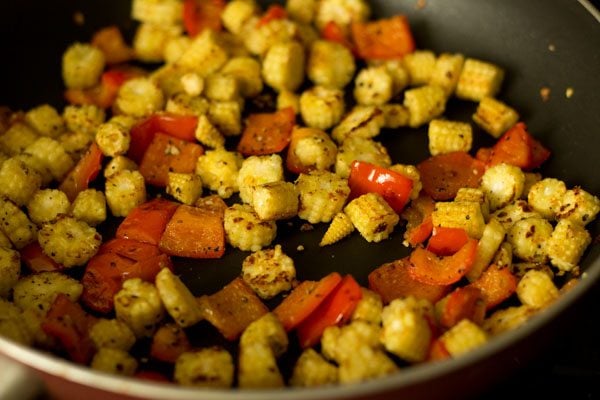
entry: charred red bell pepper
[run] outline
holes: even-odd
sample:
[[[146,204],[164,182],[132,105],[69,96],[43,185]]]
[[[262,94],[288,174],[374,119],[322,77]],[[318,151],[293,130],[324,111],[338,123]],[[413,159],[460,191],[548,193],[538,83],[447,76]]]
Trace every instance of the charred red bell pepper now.
[[[346,275],[338,285],[325,299],[303,322],[298,325],[297,330],[299,341],[302,348],[307,348],[316,344],[320,339],[323,332],[327,327],[335,325],[340,325],[348,321],[362,296],[361,288],[351,275]]]
[[[131,142],[128,154],[130,158],[138,163],[140,163],[147,149],[157,133],[162,133],[178,139],[185,140],[191,142],[195,141],[195,132],[198,120],[196,116],[179,115],[168,113],[158,113],[150,116],[132,127],[131,132]]]
[[[399,213],[402,211],[409,200],[413,185],[413,181],[409,178],[397,172],[362,161],[356,160],[352,162],[348,182],[351,192],[350,197],[354,198],[364,194],[372,192],[380,194],[395,212]]]
[[[321,37],[325,40],[338,43],[349,49],[356,57],[357,52],[356,48],[348,37],[344,32],[340,26],[334,21],[329,21],[321,31]]]
[[[246,156],[255,155],[266,155],[280,152],[284,150],[290,142],[293,128],[295,124],[295,112],[290,106],[272,113],[265,113],[251,114],[249,118],[237,148],[239,152]]]
[[[171,323],[161,326],[156,332],[153,337],[150,352],[151,357],[164,362],[175,363],[178,357],[182,354],[193,349],[184,330],[176,324]]]
[[[271,21],[278,19],[283,19],[287,18],[287,12],[285,8],[278,4],[271,4],[267,9],[263,15],[260,19],[257,24],[259,27],[267,24]]]
[[[432,231],[432,235],[428,242],[427,249],[439,256],[447,256],[452,255],[462,248],[469,238],[465,230],[461,228],[433,227]]]
[[[475,259],[478,241],[470,238],[465,245],[457,252],[453,256],[439,257],[433,253],[421,247],[414,248],[409,258],[410,265],[408,270],[412,278],[426,284],[433,285],[447,285],[452,284],[460,280],[469,271],[473,264]]]
[[[20,250],[21,261],[33,272],[58,271],[64,269],[64,266],[58,263],[46,254],[43,251],[38,241],[31,243]]]
[[[133,209],[127,216],[119,226],[116,233],[116,237],[135,240],[146,243],[158,245],[161,237],[168,223],[178,206],[178,204],[163,198],[156,198]]]
[[[94,141],[82,158],[78,162],[75,166],[67,175],[58,188],[66,194],[70,201],[74,201],[78,194],[82,191],[87,189],[89,185],[97,176],[101,169],[102,165],[103,155],[99,147],[98,147]]]
[[[89,89],[67,89],[64,94],[67,101],[72,104],[93,104],[101,108],[108,108],[112,106],[116,98],[121,85],[127,80],[144,74],[143,70],[133,67],[116,67],[106,71],[102,74],[100,82],[98,85]]]
[[[210,29],[215,31],[219,31],[222,29],[221,16],[226,4],[225,0],[185,0],[183,6],[183,19],[184,27],[190,37],[194,37],[206,29]]]
[[[518,278],[512,273],[508,267],[499,267],[492,263],[481,275],[480,277],[469,285],[478,288],[482,293],[483,297],[486,301],[486,305],[488,310],[494,307],[510,297],[516,290],[518,282]]]
[[[440,302],[441,303],[439,320],[440,324],[443,328],[448,329],[455,325],[463,319],[469,319],[477,324],[481,324],[485,316],[486,306],[485,298],[479,289],[469,285],[456,289]]]
[[[67,296],[61,293],[56,298],[41,325],[42,330],[48,335],[58,340],[61,346],[68,354],[71,360],[77,363],[86,364],[90,361],[95,351],[93,343],[89,336],[89,329],[95,320],[83,310],[79,304],[71,302]]]
[[[351,25],[353,41],[356,45],[358,54],[363,58],[368,60],[375,59],[399,59],[415,50],[415,43],[408,20],[405,15],[397,15],[390,18],[369,22],[355,22]]]
[[[492,148],[490,157],[488,163],[488,167],[502,163],[507,163],[518,167],[525,170],[530,170],[538,167],[550,157],[550,151],[528,133],[526,125],[521,121],[504,133]]]

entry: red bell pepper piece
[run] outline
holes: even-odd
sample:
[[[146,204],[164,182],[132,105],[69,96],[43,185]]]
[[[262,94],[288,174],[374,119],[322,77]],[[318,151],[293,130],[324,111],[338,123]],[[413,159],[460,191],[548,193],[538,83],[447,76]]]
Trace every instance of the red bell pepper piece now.
[[[222,29],[221,16],[226,4],[225,0],[185,0],[183,7],[183,19],[184,27],[189,36],[194,37],[206,29],[211,29],[215,31],[219,31]]]
[[[434,303],[443,298],[448,291],[448,285],[431,285],[423,283],[413,278],[409,272],[409,259],[407,257],[388,263],[382,265],[371,272],[368,276],[369,288],[380,295],[385,305],[395,299],[410,296],[426,299]]]
[[[71,202],[74,201],[78,194],[89,187],[89,183],[95,179],[99,173],[102,167],[103,154],[95,142],[94,142],[75,166],[67,175],[59,187],[67,196]]]
[[[430,347],[428,356],[427,361],[438,361],[450,358],[451,355],[443,342],[440,338],[436,338],[432,343]]]
[[[197,116],[178,115],[169,113],[158,113],[150,116],[132,127],[131,132],[131,142],[128,154],[130,158],[140,164],[147,149],[157,133],[162,133],[173,137],[191,142],[195,141],[195,132],[197,125]]]
[[[323,278],[319,281],[304,281],[297,286],[273,311],[281,322],[286,331],[290,331],[307,318],[339,284],[342,280],[341,274],[333,272]]]
[[[482,273],[480,277],[469,285],[477,288],[481,291],[486,302],[486,306],[488,310],[493,308],[507,299],[516,291],[518,280],[516,276],[512,273],[508,267],[499,267],[494,264],[492,264]]]
[[[465,230],[461,228],[433,227],[432,235],[428,243],[427,249],[439,256],[446,256],[453,255],[462,248],[469,238]]]
[[[136,240],[121,238],[116,238],[103,243],[100,247],[97,253],[97,255],[112,253],[135,262],[158,255],[161,253],[157,246],[147,243],[140,242]]]
[[[440,200],[444,201],[453,199],[460,188],[470,187],[474,188],[479,186],[481,178],[485,170],[484,163],[472,157],[466,152],[451,152],[453,153],[442,154],[430,157],[417,165],[420,174],[424,192],[435,200]]]
[[[184,330],[175,324],[168,324],[166,325],[162,325],[155,333],[152,339],[150,354],[152,358],[165,362],[174,363],[180,355],[191,350],[192,347]]]
[[[67,89],[64,94],[67,101],[72,104],[93,104],[101,108],[108,108],[112,106],[116,98],[121,85],[127,80],[144,74],[143,70],[133,67],[116,67],[103,73],[99,84],[89,89]]]
[[[132,48],[127,45],[120,30],[117,26],[113,25],[101,29],[94,34],[91,41],[92,45],[100,49],[103,53],[107,64],[120,64],[132,60],[134,56],[134,52]]]
[[[446,299],[442,300],[441,313],[439,319],[440,325],[444,328],[448,329],[455,325],[463,319],[469,319],[477,324],[481,324],[485,316],[486,306],[485,300],[481,290],[472,286],[468,285],[463,287],[458,288],[448,295]]]
[[[400,59],[415,50],[415,43],[407,17],[403,15],[397,15],[387,19],[382,19],[371,22],[354,22],[351,26],[353,40],[357,47],[357,51],[361,58],[370,60],[375,59],[385,60],[388,59]]]
[[[457,252],[453,256],[440,257],[429,251],[421,247],[415,248],[409,257],[410,265],[408,270],[412,278],[426,284],[433,285],[450,285],[460,280],[469,271],[473,264],[475,259],[478,241],[474,239],[469,239],[465,245]]]
[[[503,163],[507,163],[516,166],[525,170],[530,170],[538,167],[550,157],[550,151],[528,133],[526,125],[521,121],[507,131],[496,143],[492,149],[488,165],[491,166]]]
[[[413,185],[413,181],[409,178],[395,171],[362,161],[354,160],[351,165],[348,183],[351,190],[350,199],[371,192],[379,193],[386,201],[395,212],[400,213],[409,201]]]
[[[339,25],[334,21],[329,21],[324,27],[321,32],[321,37],[325,40],[338,43],[349,49],[353,54],[353,55],[358,56],[357,51],[354,45]]]
[[[420,244],[425,242],[431,235],[433,231],[433,224],[431,215],[429,215],[417,226],[411,229],[406,231],[405,237],[410,246],[414,247]]]
[[[348,321],[362,296],[361,288],[351,275],[346,275],[338,285],[308,317],[298,325],[297,330],[299,340],[301,348],[307,348],[316,344],[320,339],[323,332],[327,327],[335,325],[340,325]]]
[[[267,9],[263,15],[260,19],[257,24],[259,27],[267,24],[271,21],[278,19],[284,19],[288,17],[287,12],[285,8],[278,4],[271,4]]]
[[[38,241],[31,243],[20,250],[21,259],[29,269],[33,272],[60,271],[65,267],[55,261],[51,257],[44,253]]]
[[[146,243],[158,245],[168,222],[178,207],[178,204],[163,198],[156,198],[133,209],[122,222],[119,226],[116,233],[116,237],[135,240]]]
[[[246,156],[255,155],[266,155],[280,152],[284,150],[290,142],[293,128],[295,124],[295,112],[290,106],[272,113],[268,113],[250,114],[248,121],[237,148],[239,152]]]
[[[56,298],[41,325],[42,330],[48,335],[57,339],[61,346],[68,354],[71,360],[77,363],[86,364],[90,361],[95,351],[93,343],[89,336],[89,329],[91,325],[95,320],[84,311],[79,304],[71,302],[67,296],[61,293]]]
[[[431,197],[425,195],[422,195],[411,201],[410,207],[403,211],[402,217],[407,220],[406,231],[404,234],[404,238],[409,245],[413,247],[426,241],[430,236],[433,230],[433,225],[431,215],[435,207],[435,203]]]

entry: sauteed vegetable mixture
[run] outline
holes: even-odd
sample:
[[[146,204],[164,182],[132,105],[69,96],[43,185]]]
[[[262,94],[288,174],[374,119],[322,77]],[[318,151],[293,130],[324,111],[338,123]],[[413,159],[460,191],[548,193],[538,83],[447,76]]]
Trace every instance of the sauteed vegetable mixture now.
[[[592,239],[586,227],[600,211],[600,199],[582,189],[536,171],[552,155],[510,105],[498,98],[505,71],[490,61],[418,48],[405,15],[373,19],[366,0],[292,0],[262,9],[252,0],[133,0],[131,17],[139,23],[130,45],[116,26],[102,28],[86,43],[72,43],[63,54],[62,67],[67,105],[62,111],[46,103],[22,112],[3,108],[0,123],[0,335],[59,355],[98,370],[190,386],[237,387],[315,386],[371,380],[414,364],[457,357],[524,323],[580,280],[578,263]],[[351,234],[370,242],[393,240],[412,249],[410,255],[374,268],[362,285],[351,276],[333,272],[316,281],[307,280],[277,242],[277,226],[292,218],[304,221],[303,229],[315,224],[329,224],[319,246],[334,246]],[[192,293],[174,271],[174,258],[217,259],[234,248],[246,252],[238,277],[214,293]],[[377,137],[382,131],[405,130],[426,126],[430,157],[413,166],[392,159]],[[197,347],[189,336],[189,328],[206,321],[232,346]],[[474,106],[471,122],[444,119],[446,102],[452,97]],[[289,373],[281,373],[279,359],[292,344],[303,350]],[[490,135],[496,139],[492,147],[474,149],[473,135]],[[119,222],[114,237],[98,233],[109,218]]]

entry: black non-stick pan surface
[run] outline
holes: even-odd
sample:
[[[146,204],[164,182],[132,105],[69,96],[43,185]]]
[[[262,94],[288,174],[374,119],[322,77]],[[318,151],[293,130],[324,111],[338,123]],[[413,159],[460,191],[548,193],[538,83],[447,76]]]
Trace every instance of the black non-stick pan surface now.
[[[600,146],[600,24],[589,3],[572,0],[426,0],[379,0],[371,2],[376,16],[404,13],[408,16],[419,47],[439,52],[461,52],[467,56],[490,61],[506,68],[506,77],[499,97],[517,109],[531,132],[552,150],[552,155],[541,171],[544,175],[563,179],[570,187],[578,185],[597,196],[600,192],[597,163]],[[578,313],[583,295],[598,300],[596,284],[600,276],[600,245],[590,246],[581,264],[587,276],[576,288],[522,329],[495,339],[489,345],[456,360],[406,369],[393,376],[361,385],[303,391],[214,392],[164,388],[148,390],[146,384],[109,377],[96,381],[97,373],[73,367],[77,374],[65,374],[69,379],[108,390],[112,387],[126,387],[129,394],[175,398],[240,398],[250,399],[366,397],[404,395],[416,398],[454,398],[479,392],[547,349],[553,339],[565,337],[562,329],[567,322],[578,321],[574,326],[586,327],[580,322],[592,316]],[[135,27],[128,17],[130,2],[121,0],[61,0],[49,1],[21,0],[0,2],[0,104],[24,109],[48,102],[58,107],[63,107],[60,63],[62,52],[74,40],[86,41],[97,28],[116,23],[130,33]],[[276,240],[295,261],[299,279],[317,279],[332,271],[350,273],[365,285],[369,271],[381,264],[407,255],[409,251],[401,245],[402,229],[398,228],[391,238],[379,244],[368,244],[357,234],[335,245],[319,249],[318,243],[326,227],[318,225],[310,232],[301,232],[302,221],[293,220],[291,224],[281,222]],[[242,259],[248,254],[230,249],[222,259],[206,261],[176,260],[176,271],[196,295],[213,293],[239,274]],[[378,137],[389,150],[394,162],[417,163],[427,156],[426,130],[422,128],[387,131]],[[48,368],[46,357],[8,345],[0,338],[0,351],[37,369]],[[468,121],[475,109],[475,103],[450,100],[445,117]],[[485,133],[475,128],[475,146],[489,145],[493,142]],[[550,88],[550,98],[543,102],[539,93],[542,88]],[[85,24],[73,23],[76,10],[84,16]],[[589,227],[594,238],[598,237],[598,222]]]

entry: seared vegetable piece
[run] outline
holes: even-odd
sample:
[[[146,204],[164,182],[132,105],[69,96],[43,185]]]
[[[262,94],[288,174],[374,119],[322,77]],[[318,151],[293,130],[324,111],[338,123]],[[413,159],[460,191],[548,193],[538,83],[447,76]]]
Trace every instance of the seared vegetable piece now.
[[[484,97],[479,103],[475,114],[473,114],[473,121],[491,135],[496,138],[498,138],[510,128],[517,123],[519,116],[515,110],[501,101],[490,97]]]
[[[227,350],[217,347],[211,347],[192,352],[186,352],[180,355],[175,363],[174,380],[181,385],[186,386],[202,387],[225,388],[229,387],[233,384],[234,376],[234,364],[233,359]]]
[[[105,183],[105,190],[106,200],[113,216],[120,217],[127,216],[133,209],[146,201],[146,188],[143,175],[138,171],[122,170],[110,176]]]
[[[191,351],[192,347],[184,330],[179,326],[175,324],[166,324],[161,326],[153,336],[150,352],[150,354],[153,358],[164,362],[175,363],[181,354]]]
[[[236,340],[250,323],[261,317],[269,311],[250,287],[240,278],[236,278],[221,290],[209,296],[205,295],[198,298],[199,306],[205,319],[215,326],[227,340]]]
[[[240,198],[245,203],[251,204],[253,196],[253,191],[256,186],[268,183],[282,181],[284,180],[283,171],[283,162],[281,157],[277,154],[269,154],[271,155],[250,156],[243,161],[237,177],[237,182],[240,192]],[[290,130],[291,133],[291,125]]]
[[[382,111],[379,107],[371,106],[355,106],[350,112],[346,114],[342,120],[332,131],[332,138],[341,144],[349,137],[359,137],[369,139],[379,135],[381,127],[384,125],[385,117]]]
[[[283,252],[280,245],[276,245],[273,249],[264,250],[260,250],[245,258],[242,264],[242,278],[262,299],[269,299],[284,291],[289,291],[296,276],[296,272],[293,260]]]
[[[78,43],[74,43],[64,52],[62,60],[62,72],[63,80],[67,88],[78,89],[84,89],[92,87],[98,82],[105,65],[105,59],[102,51],[88,44]]]
[[[40,188],[42,184],[42,178],[36,169],[31,168],[24,162],[16,157],[12,157],[3,162],[0,167],[0,195],[8,198],[20,206],[26,205],[31,198]]]
[[[296,186],[299,192],[300,202],[298,213],[299,217],[311,223],[326,222],[331,221],[336,214],[342,210],[347,198],[350,193],[350,189],[346,180],[341,178],[335,174],[327,171],[312,171],[306,174],[301,174],[296,181]]]
[[[430,121],[428,129],[429,149],[431,155],[435,155],[449,153],[459,151],[469,152],[471,150],[473,134],[470,124],[462,122],[437,119]]]
[[[478,279],[484,270],[487,268],[500,247],[505,237],[506,233],[505,229],[502,226],[495,218],[491,218],[484,228],[480,239],[478,243],[476,258],[471,269],[466,276],[470,281],[474,281]]]
[[[349,49],[341,44],[325,40],[317,40],[312,44],[307,64],[307,74],[309,79],[316,85],[335,88],[342,89],[352,80],[356,68],[353,56]]]
[[[65,178],[60,185],[59,189],[66,193],[70,201],[74,201],[78,194],[82,191],[87,189],[89,184],[96,178],[101,169],[101,166],[103,155],[99,147],[94,142],[87,151]]]
[[[464,201],[454,201],[450,202],[437,202],[431,216],[434,229],[438,227],[451,228],[459,228],[464,229],[471,238],[480,239],[485,229],[485,221],[482,213],[480,204],[476,202]]]
[[[7,298],[9,294],[17,283],[21,272],[21,264],[20,262],[21,258],[19,252],[5,247],[0,247],[0,299]]]
[[[320,241],[319,246],[326,246],[337,242],[344,238],[354,231],[355,228],[349,216],[343,212],[340,212],[335,215],[330,224],[327,230]]]
[[[225,210],[224,217],[224,227],[227,242],[233,246],[244,251],[257,251],[271,243],[276,236],[277,226],[274,221],[262,221],[250,205],[235,204]]]
[[[567,191],[562,199],[560,207],[557,213],[557,218],[569,220],[571,222],[584,226],[595,219],[596,215],[600,212],[600,199],[592,194],[578,187]]]
[[[308,127],[326,130],[336,125],[341,119],[344,113],[345,104],[342,90],[329,88],[321,86],[315,86],[301,93],[300,100],[300,113],[304,122]]]
[[[30,333],[22,315],[21,309],[7,300],[0,298],[0,335],[17,343],[20,343],[24,345],[31,345],[33,341],[33,337]]]
[[[246,156],[253,155],[266,155],[281,152],[289,144],[293,127],[295,123],[295,114],[292,108],[286,108],[273,113],[250,114],[247,123],[237,148],[239,152]]]
[[[450,355],[454,357],[458,356],[483,345],[488,341],[487,334],[479,326],[467,319],[464,319],[444,333],[439,339],[444,345]]]
[[[483,175],[481,181],[481,186],[490,202],[490,211],[494,211],[507,205],[518,199],[521,195],[524,187],[524,174],[520,168],[510,164],[502,163],[488,168]]]
[[[35,224],[30,221],[28,217],[16,204],[9,200],[2,197],[0,200],[0,218],[2,221],[0,228],[10,241],[14,245],[16,249],[20,249],[35,241],[37,234],[37,228]]]
[[[293,183],[289,182],[278,181],[255,186],[253,190],[251,202],[256,213],[261,220],[275,220],[288,219],[297,215],[299,205],[298,192],[297,188]]]
[[[558,221],[548,241],[545,245],[545,250],[549,257],[552,264],[559,269],[560,273],[576,270],[579,262],[585,250],[592,240],[589,232],[582,226],[567,219],[563,219]]]
[[[162,198],[155,198],[133,209],[121,223],[118,228],[115,237],[135,240],[146,243],[157,245],[168,223],[172,216],[178,208],[177,204]]]
[[[479,277],[477,280],[473,281],[470,285],[479,289],[485,301],[486,309],[491,309],[510,297],[516,290],[518,280],[509,267],[495,264],[491,264]]]
[[[90,365],[91,368],[99,371],[126,376],[130,376],[134,374],[138,367],[138,363],[136,359],[126,351],[120,349],[110,348],[99,348],[93,358]]]
[[[293,386],[306,387],[311,387],[329,385],[334,384],[338,382],[338,370],[336,366],[329,362],[312,348],[308,348],[302,352],[295,364],[292,375],[290,379],[289,384]]]
[[[422,125],[441,115],[445,111],[446,101],[444,90],[437,86],[427,85],[418,88],[406,90],[404,100],[404,106],[408,108],[409,112],[409,126],[414,128]]]
[[[296,41],[292,40],[287,42],[276,43],[269,48],[263,60],[262,73],[265,82],[270,86],[277,91],[287,90],[292,92],[298,89],[304,80],[305,56],[305,52],[301,44]]]
[[[74,217],[86,223],[91,226],[95,226],[105,221],[107,212],[106,211],[107,206],[105,196],[103,192],[93,189],[87,189],[80,192],[79,193],[71,206],[71,212]]]
[[[455,92],[456,96],[462,99],[476,101],[480,101],[485,97],[494,97],[499,90],[504,77],[504,71],[499,67],[491,63],[469,58],[467,58],[464,63]]]
[[[399,217],[382,196],[377,193],[367,193],[353,200],[344,208],[344,212],[348,215],[352,223],[364,238],[369,242],[379,242],[389,237],[389,236],[399,221]]]
[[[414,39],[407,18],[401,14],[390,18],[365,23],[356,21],[352,25],[352,37],[357,47],[357,51],[360,56],[365,59],[395,59],[400,58],[414,51],[415,47]]]
[[[251,323],[244,331],[240,339],[239,350],[238,375],[238,383],[241,388],[256,388],[279,387],[284,385],[283,378],[277,366],[276,358],[280,356],[287,350],[288,342],[287,335],[280,321],[272,313],[268,313]]]
[[[33,274],[22,278],[14,285],[13,292],[13,300],[16,305],[24,310],[30,308],[42,311],[48,311],[55,299],[60,294],[67,296],[70,301],[77,302],[81,296],[83,288],[80,282],[59,272],[42,272],[38,274]]]
[[[204,185],[211,190],[217,192],[221,197],[226,198],[230,197],[239,190],[238,183],[238,176],[239,170],[242,165],[243,158],[240,153],[228,151],[222,148],[212,150],[208,150],[205,154],[198,157],[195,170],[195,173],[200,176]]]
[[[184,328],[195,324],[202,319],[201,311],[194,296],[178,277],[171,272],[168,268],[164,268],[156,275],[155,284],[161,299],[168,313],[178,325]]]
[[[409,273],[414,279],[426,284],[433,285],[448,285],[459,281],[471,268],[475,259],[477,246],[477,240],[471,239],[457,252],[453,255],[439,258],[434,254],[420,247],[414,249],[409,258],[410,262]]]
[[[115,312],[118,319],[126,323],[138,338],[145,337],[151,337],[157,328],[164,315],[164,308],[157,289],[152,283],[142,281],[139,277],[126,280],[123,284],[122,287],[114,297]]]
[[[340,177],[347,178],[350,173],[351,166],[354,161],[360,161],[365,162],[386,168],[391,167],[391,159],[385,147],[379,142],[357,136],[351,136],[344,140],[338,150],[336,157],[335,171]]]
[[[522,122],[519,122],[503,134],[493,147],[491,153],[489,160],[487,161],[488,165],[496,165],[505,163],[516,166],[524,170],[529,170],[537,168],[545,162],[551,155],[550,151],[546,148],[528,132],[526,125]]]
[[[527,195],[527,201],[530,206],[543,217],[549,219],[554,219],[559,211],[567,190],[565,183],[560,180],[552,178],[545,178],[533,184],[530,188]]]
[[[40,224],[54,220],[59,215],[68,213],[70,207],[70,203],[65,193],[56,189],[44,189],[42,190],[38,190],[30,199],[27,205],[27,207],[30,219],[37,224]]]
[[[124,351],[129,351],[134,344],[136,340],[135,336],[127,324],[116,319],[99,319],[95,324],[90,327],[89,335],[94,344],[97,349],[104,348],[109,348],[118,349]]]
[[[84,265],[99,249],[102,239],[101,235],[93,228],[83,222],[67,216],[63,216],[51,222],[47,223],[43,225],[38,234],[38,238],[41,246],[48,255],[58,263],[68,268],[75,266]]]
[[[432,72],[429,81],[430,84],[439,86],[443,88],[447,96],[453,95],[462,70],[464,62],[464,56],[459,53],[452,54],[446,53],[442,53],[437,58]]]
[[[200,176],[193,173],[181,173],[169,172],[167,182],[166,192],[181,203],[188,205],[192,205],[202,195],[202,182]]]

